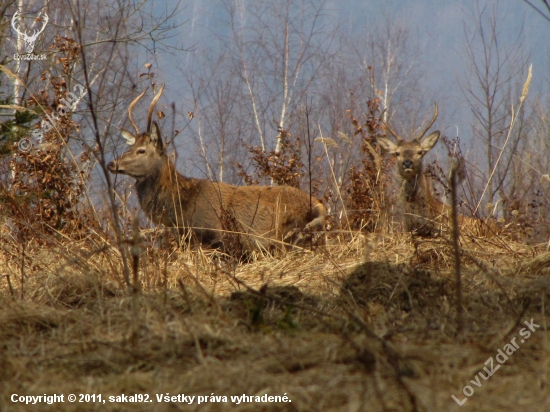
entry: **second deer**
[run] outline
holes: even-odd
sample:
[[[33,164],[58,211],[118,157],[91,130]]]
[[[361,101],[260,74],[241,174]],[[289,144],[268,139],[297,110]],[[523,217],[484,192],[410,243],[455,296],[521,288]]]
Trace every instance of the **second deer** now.
[[[305,244],[305,240],[311,238],[313,231],[324,230],[326,208],[316,199],[295,187],[277,186],[238,186],[202,179],[186,177],[178,173],[168,155],[158,124],[152,120],[153,111],[164,89],[164,84],[151,102],[148,113],[146,132],[141,133],[133,118],[133,108],[146,92],[141,93],[129,106],[129,119],[136,131],[135,135],[123,129],[122,134],[131,148],[107,166],[112,173],[124,174],[136,178],[135,186],[141,208],[154,223],[177,228],[181,234],[191,234],[192,238],[206,247],[226,247],[224,240],[229,233],[233,242],[237,241],[244,252],[256,249],[270,249],[286,244]]]
[[[438,109],[435,105],[433,117],[429,123],[419,135],[409,140],[404,140],[384,122],[387,131],[396,138],[396,143],[385,137],[380,137],[376,139],[380,146],[395,157],[397,176],[402,180],[402,184],[399,197],[403,208],[405,229],[419,236],[436,236],[444,229],[449,227],[451,207],[443,203],[432,194],[429,185],[429,180],[423,171],[423,157],[437,144],[441,132],[436,131],[424,137],[435,121],[438,115]],[[458,215],[459,224],[463,230],[478,235],[489,235],[494,234],[494,227],[479,220],[460,215]]]

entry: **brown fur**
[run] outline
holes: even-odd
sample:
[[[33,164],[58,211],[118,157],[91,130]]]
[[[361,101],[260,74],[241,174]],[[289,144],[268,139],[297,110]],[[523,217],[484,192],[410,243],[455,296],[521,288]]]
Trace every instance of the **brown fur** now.
[[[405,226],[406,230],[421,236],[435,236],[450,227],[451,207],[443,203],[433,196],[429,187],[429,180],[423,172],[423,157],[435,146],[441,133],[437,131],[420,140],[435,120],[437,113],[436,107],[434,117],[425,132],[418,137],[408,141],[402,139],[398,136],[386,125],[387,130],[397,138],[397,144],[386,137],[381,137],[377,139],[378,144],[386,151],[393,155],[396,159],[396,173],[402,182],[400,197],[403,209]],[[470,218],[462,215],[458,215],[458,223],[464,233],[486,236],[494,234],[496,229],[494,225],[485,223],[477,219]]]
[[[121,173],[134,177],[140,205],[153,222],[170,227],[177,227],[182,235],[190,229],[197,240],[207,247],[223,247],[223,231],[228,229],[226,221],[233,222],[233,226],[229,229],[240,233],[238,237],[245,251],[279,246],[284,242],[295,244],[302,244],[312,231],[324,229],[326,209],[319,201],[300,190],[293,187],[277,186],[237,186],[214,182],[204,179],[189,178],[179,174],[167,155],[158,125],[154,122],[150,133],[143,133],[135,136],[124,130],[123,135],[129,142],[136,141],[130,149],[107,166],[112,173]]]

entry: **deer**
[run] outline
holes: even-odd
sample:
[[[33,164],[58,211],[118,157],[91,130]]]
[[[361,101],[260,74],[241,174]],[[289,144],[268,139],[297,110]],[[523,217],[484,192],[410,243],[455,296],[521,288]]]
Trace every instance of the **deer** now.
[[[287,249],[291,247],[305,245],[317,231],[324,230],[326,213],[325,207],[319,200],[297,188],[288,186],[240,186],[185,176],[179,173],[169,156],[158,123],[151,120],[154,109],[164,90],[164,83],[149,105],[146,132],[141,133],[133,117],[133,109],[147,91],[147,87],[128,107],[129,120],[135,130],[135,134],[122,129],[121,134],[130,148],[106,166],[111,173],[126,175],[135,178],[135,188],[141,208],[153,223],[177,229],[180,236],[189,235],[193,244],[209,248],[227,249],[224,244],[224,234],[229,229],[236,235],[244,253],[257,250]]]
[[[403,210],[405,230],[421,237],[434,237],[439,235],[445,227],[449,227],[451,219],[451,207],[437,199],[430,190],[429,179],[423,171],[423,160],[425,156],[438,142],[440,135],[440,131],[435,131],[424,137],[434,123],[438,115],[438,108],[435,104],[433,117],[420,134],[408,140],[401,138],[386,122],[382,121],[386,130],[396,139],[397,144],[387,137],[378,137],[377,142],[382,149],[396,158],[395,171],[398,179],[402,181],[399,197]],[[459,226],[469,232],[484,236],[492,236],[497,228],[491,223],[487,224],[477,219],[464,216],[459,214],[458,218]]]

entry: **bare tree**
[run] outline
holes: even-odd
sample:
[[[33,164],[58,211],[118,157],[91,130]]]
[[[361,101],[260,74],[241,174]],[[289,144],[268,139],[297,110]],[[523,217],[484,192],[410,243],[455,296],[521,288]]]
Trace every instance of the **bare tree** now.
[[[191,137],[195,139],[203,165],[193,162],[195,167],[199,169],[201,175],[206,176],[211,180],[236,182],[238,178],[234,172],[233,163],[242,163],[246,157],[246,151],[239,139],[244,139],[247,134],[246,123],[241,116],[243,109],[243,102],[246,98],[241,89],[241,83],[238,76],[231,75],[232,66],[230,57],[227,52],[223,51],[217,54],[214,50],[205,47],[194,52],[193,67],[189,70],[182,71],[182,75],[186,80],[194,110],[193,114],[196,120]]]
[[[472,7],[470,19],[471,25],[464,21],[464,33],[466,41],[466,59],[469,69],[460,80],[462,90],[470,105],[474,117],[472,126],[475,139],[483,142],[486,165],[485,174],[487,181],[487,202],[493,204],[497,192],[502,191],[506,181],[512,174],[511,164],[513,157],[519,150],[520,138],[523,131],[521,119],[511,138],[507,139],[512,116],[513,105],[520,100],[521,86],[527,72],[529,57],[529,53],[526,49],[523,36],[523,25],[519,26],[516,32],[512,34],[505,15],[501,13],[498,2],[481,7],[479,1]],[[513,40],[508,48],[504,46],[504,34],[500,29],[506,25],[508,37]],[[497,156],[501,158],[500,163],[496,163]],[[504,147],[505,140],[508,147]]]
[[[189,131],[196,143],[200,159],[207,164],[198,167],[201,173],[222,181],[236,183],[239,179],[236,163],[247,168],[250,163],[248,147],[258,146],[265,154],[273,150],[277,153],[281,150],[282,140],[280,130],[284,129],[296,136],[300,136],[304,110],[299,109],[306,106],[306,95],[315,95],[323,82],[321,69],[334,53],[331,49],[334,32],[322,24],[325,2],[317,0],[286,0],[282,2],[261,1],[246,3],[236,0],[223,0],[221,4],[223,12],[215,17],[219,18],[215,34],[198,47],[182,74],[186,80],[191,95],[197,121]]]
[[[251,113],[262,149],[266,150],[274,143],[276,153],[280,149],[281,139],[277,133],[272,140],[268,138],[269,130],[277,130],[277,126],[286,129],[291,128],[287,123],[298,106],[304,102],[304,96],[311,91],[319,69],[330,56],[331,45],[334,34],[325,30],[322,24],[324,1],[296,0],[286,0],[282,3],[265,1],[253,2],[247,10],[242,10],[242,2],[230,1],[225,2],[232,37],[226,40],[233,55],[234,75],[240,75],[248,95]]]
[[[366,77],[370,88],[368,92],[370,98],[378,97],[386,110],[383,115],[385,121],[390,120],[395,113],[399,112],[399,118],[395,120],[406,128],[410,129],[407,134],[412,134],[417,126],[429,119],[419,118],[429,112],[432,104],[431,97],[427,95],[426,78],[425,55],[415,38],[400,16],[393,13],[385,13],[359,37],[362,41],[348,41],[356,62]]]
[[[541,6],[537,6],[537,4],[532,1],[528,0],[522,0],[526,3],[544,18],[550,23],[550,1],[548,0],[540,0]]]

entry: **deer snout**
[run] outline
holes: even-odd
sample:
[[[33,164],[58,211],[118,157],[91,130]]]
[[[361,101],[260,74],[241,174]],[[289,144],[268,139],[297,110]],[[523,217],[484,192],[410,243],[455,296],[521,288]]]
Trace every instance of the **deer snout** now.
[[[407,159],[403,161],[402,166],[403,164],[403,169],[412,169],[414,164],[412,160],[408,159]]]
[[[110,161],[107,165],[108,170],[113,173],[117,173],[118,172],[118,168],[116,160]]]

